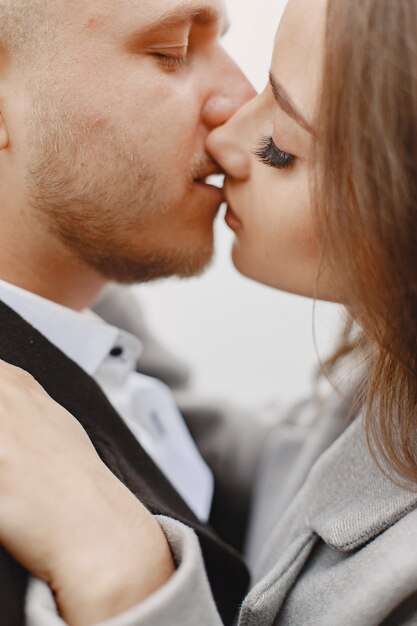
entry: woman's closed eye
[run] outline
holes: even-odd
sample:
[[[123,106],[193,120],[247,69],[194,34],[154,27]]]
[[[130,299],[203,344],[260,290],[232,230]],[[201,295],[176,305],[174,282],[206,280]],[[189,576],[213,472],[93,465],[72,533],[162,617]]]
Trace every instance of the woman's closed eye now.
[[[279,149],[276,145],[272,137],[262,137],[258,145],[255,149],[254,152],[255,157],[262,163],[270,167],[278,169],[285,169],[292,165],[296,157]]]

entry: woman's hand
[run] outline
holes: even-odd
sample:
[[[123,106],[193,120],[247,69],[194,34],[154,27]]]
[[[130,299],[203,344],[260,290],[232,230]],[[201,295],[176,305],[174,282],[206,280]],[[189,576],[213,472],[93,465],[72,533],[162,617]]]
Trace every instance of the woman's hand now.
[[[163,585],[173,572],[174,568],[167,541],[155,519],[101,461],[84,430],[71,414],[51,399],[38,383],[26,372],[0,361],[0,541],[11,554],[35,575],[45,580],[53,590],[63,618],[71,625],[82,626],[107,619],[135,605]]]

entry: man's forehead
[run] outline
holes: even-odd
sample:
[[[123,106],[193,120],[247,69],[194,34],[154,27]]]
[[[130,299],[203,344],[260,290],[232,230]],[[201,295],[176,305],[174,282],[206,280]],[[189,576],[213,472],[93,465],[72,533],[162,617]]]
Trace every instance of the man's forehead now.
[[[135,21],[138,27],[153,27],[160,23],[169,26],[170,23],[194,21],[204,24],[219,22],[226,22],[226,9],[224,0],[102,0],[90,0],[86,3],[83,3],[92,19],[102,17],[121,18],[125,21]]]

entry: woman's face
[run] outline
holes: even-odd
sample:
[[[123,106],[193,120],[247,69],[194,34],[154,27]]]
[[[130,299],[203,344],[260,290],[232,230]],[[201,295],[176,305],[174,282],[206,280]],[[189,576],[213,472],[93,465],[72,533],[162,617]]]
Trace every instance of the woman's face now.
[[[212,133],[208,146],[214,157],[226,171],[226,197],[229,205],[226,220],[236,237],[233,249],[233,260],[238,270],[253,279],[276,288],[308,296],[332,299],[331,281],[324,275],[317,284],[320,267],[320,253],[314,240],[311,210],[310,185],[315,166],[313,154],[314,131],[312,127],[321,86],[326,5],[325,0],[290,0],[277,33],[271,67],[270,81],[264,91],[235,115],[227,124]]]

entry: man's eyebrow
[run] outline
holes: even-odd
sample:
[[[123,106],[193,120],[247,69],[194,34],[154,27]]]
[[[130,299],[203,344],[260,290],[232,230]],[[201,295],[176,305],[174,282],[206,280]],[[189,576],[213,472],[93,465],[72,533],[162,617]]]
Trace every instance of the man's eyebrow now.
[[[223,25],[221,36],[225,35],[229,28],[230,24],[225,16],[215,8],[209,5],[192,6],[187,4],[177,7],[164,13],[149,24],[144,27],[144,31],[148,33],[167,29],[184,24],[192,23],[198,26],[209,26]]]
[[[314,134],[312,126],[306,120],[293,103],[290,97],[283,86],[278,82],[271,71],[269,73],[269,80],[273,95],[278,105],[284,112],[298,123],[303,129],[312,134]]]

